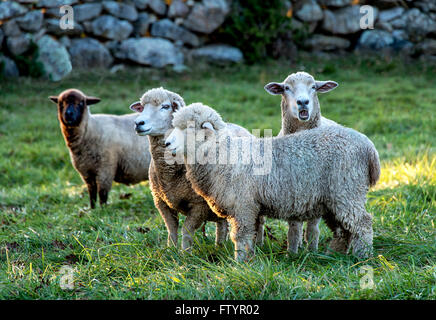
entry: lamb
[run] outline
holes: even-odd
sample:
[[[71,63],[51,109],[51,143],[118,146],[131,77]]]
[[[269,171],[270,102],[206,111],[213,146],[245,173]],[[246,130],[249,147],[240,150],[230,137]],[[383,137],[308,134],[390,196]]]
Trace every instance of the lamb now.
[[[226,132],[227,128],[219,114],[211,108],[197,103],[181,109],[174,114],[173,124],[175,128],[165,141],[167,146],[174,154],[183,154],[187,172],[186,176],[196,192],[202,196],[217,215],[227,219],[231,225],[231,238],[235,246],[235,258],[239,261],[245,261],[253,252],[253,245],[256,231],[255,227],[259,214],[274,218],[289,220],[307,220],[321,217],[333,221],[349,234],[349,244],[353,249],[353,254],[360,258],[368,257],[372,251],[372,216],[365,211],[366,194],[370,186],[375,184],[380,174],[379,165],[378,154],[372,142],[365,136],[352,129],[336,126],[319,127],[280,137],[271,138],[231,137]],[[248,140],[252,146],[258,144],[263,146],[263,158],[271,160],[270,173],[261,175],[254,174],[255,164],[260,162],[252,155],[247,157],[248,148],[244,148],[234,164],[212,164],[210,162],[186,161],[197,154],[209,154],[220,157],[220,152],[228,153],[229,145],[237,144],[242,139]],[[205,136],[204,142],[190,147],[187,138],[190,129]],[[245,164],[241,159],[252,159]],[[187,148],[183,147],[187,140]],[[270,143],[269,150],[266,143]]]
[[[305,72],[298,72],[290,75],[281,83],[273,82],[269,83],[264,87],[267,92],[273,95],[282,95],[281,107],[282,121],[282,125],[281,130],[278,136],[288,135],[303,130],[307,130],[321,126],[338,125],[337,123],[321,116],[319,101],[317,96],[317,92],[328,92],[334,89],[339,85],[335,82],[330,80],[326,81],[315,81],[314,77]],[[296,253],[299,247],[302,243],[302,230],[303,224],[299,221],[293,221],[289,223],[288,240],[288,251]],[[318,248],[320,217],[307,222],[307,229],[305,234],[305,238],[308,244],[310,250],[316,251]]]
[[[100,98],[87,96],[78,89],[69,89],[64,91],[58,96],[50,96],[51,100],[58,105],[58,117],[63,136],[70,153],[71,160],[74,167],[80,175],[87,187],[90,200],[90,207],[94,209],[98,194],[100,205],[106,204],[113,181],[125,184],[135,184],[148,179],[148,171],[151,157],[148,148],[148,142],[146,138],[137,136],[134,131],[134,124],[135,114],[129,114],[120,116],[104,114],[91,114],[88,106],[98,103]]]
[[[205,200],[194,192],[189,181],[185,178],[186,170],[182,160],[178,163],[173,159],[169,159],[165,147],[165,134],[173,129],[171,122],[174,112],[185,107],[185,103],[182,97],[176,93],[160,88],[156,88],[146,91],[139,101],[132,104],[129,108],[141,114],[135,119],[137,135],[148,136],[152,159],[149,170],[150,184],[155,205],[165,222],[168,232],[168,246],[177,246],[178,232],[178,211],[187,216],[182,231],[182,250],[189,250],[192,246],[194,232],[206,221],[216,222],[216,245],[221,243],[227,238],[227,223],[225,219],[217,217],[210,209]],[[251,135],[247,130],[234,124],[226,124],[232,134],[240,136]],[[263,225],[258,228],[263,231]]]

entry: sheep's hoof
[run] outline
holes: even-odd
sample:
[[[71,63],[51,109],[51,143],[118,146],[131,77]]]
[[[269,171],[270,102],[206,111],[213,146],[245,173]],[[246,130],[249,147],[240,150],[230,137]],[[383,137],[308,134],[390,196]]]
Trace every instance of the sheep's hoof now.
[[[263,246],[264,242],[264,238],[263,236],[260,236],[256,237],[256,245],[260,247]]]
[[[192,247],[187,247],[189,248],[184,248],[183,250],[183,247],[181,252],[185,254],[191,254],[192,252]]]
[[[80,218],[90,213],[91,212],[91,208],[89,207],[85,207],[81,209],[79,209],[78,215]]]
[[[169,238],[167,241],[167,247],[172,247],[176,248],[177,246],[177,241],[173,241],[173,239]]]
[[[286,257],[289,258],[294,258],[298,256],[298,252],[287,251],[286,253]]]
[[[348,253],[349,246],[348,241],[344,238],[340,237],[336,237],[331,240],[327,249],[327,251],[332,251],[337,253],[346,254]]]
[[[316,244],[310,243],[308,246],[308,250],[312,252],[314,252],[318,251],[318,244]]]
[[[182,242],[182,250],[185,252],[191,252],[192,250],[193,243],[192,239],[186,240],[188,239],[183,239]]]
[[[293,254],[297,254],[298,252],[298,250],[299,246],[291,246],[293,247],[288,247],[287,252]]]
[[[236,251],[235,254],[235,260],[239,263],[241,263],[248,262],[249,258],[249,255],[245,252],[240,251]]]
[[[358,248],[354,247],[353,250],[353,256],[354,256],[360,260],[368,259],[369,258],[373,256],[373,251],[372,247],[366,246]]]

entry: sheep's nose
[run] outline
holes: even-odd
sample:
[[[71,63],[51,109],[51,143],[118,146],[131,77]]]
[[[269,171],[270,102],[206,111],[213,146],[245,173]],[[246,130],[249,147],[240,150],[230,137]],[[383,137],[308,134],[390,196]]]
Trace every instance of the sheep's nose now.
[[[67,118],[71,118],[75,115],[74,114],[73,110],[67,109],[65,113],[65,115]]]
[[[143,121],[138,121],[140,122],[136,122],[136,126],[141,126],[145,124],[145,122]]]
[[[299,99],[298,101],[297,99],[297,104],[300,106],[304,106],[308,105],[309,101],[308,99],[304,99],[303,101],[303,99]]]

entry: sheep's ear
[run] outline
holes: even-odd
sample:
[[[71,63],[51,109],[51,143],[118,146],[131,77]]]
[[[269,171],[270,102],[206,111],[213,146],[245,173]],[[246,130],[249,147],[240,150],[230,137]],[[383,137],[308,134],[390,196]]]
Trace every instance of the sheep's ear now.
[[[214,131],[215,131],[214,127],[213,126],[210,122],[204,122],[201,127],[204,129],[208,129]]]
[[[172,110],[175,111],[179,109],[180,109],[181,105],[179,101],[175,100],[174,100],[171,105],[172,106]]]
[[[138,101],[133,103],[132,103],[129,108],[134,111],[140,113],[142,112],[144,108],[141,104],[140,101]]]
[[[327,81],[316,81],[316,91],[319,92],[323,93],[328,92],[334,89],[338,86],[338,83],[334,81],[329,80]]]
[[[56,104],[58,103],[58,97],[56,96],[50,96],[49,99]]]
[[[101,99],[96,97],[90,96],[91,97],[86,97],[86,104],[88,105],[92,105],[97,103],[101,101]]]
[[[272,95],[276,95],[283,94],[284,92],[284,85],[281,83],[271,82],[264,86],[264,89],[269,93]]]

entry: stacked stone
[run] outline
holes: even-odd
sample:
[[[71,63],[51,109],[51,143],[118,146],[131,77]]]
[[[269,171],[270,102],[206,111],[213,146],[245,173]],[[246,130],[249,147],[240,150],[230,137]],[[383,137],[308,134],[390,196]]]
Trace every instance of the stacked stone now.
[[[231,46],[211,43],[210,35],[220,27],[229,13],[231,0],[133,0],[117,1],[95,0],[2,0],[0,4],[0,65],[7,76],[18,76],[19,72],[12,58],[25,53],[33,42],[39,46],[39,58],[49,79],[60,80],[74,68],[107,68],[117,63],[130,63],[157,68],[172,65],[179,70],[183,70],[184,61],[203,58],[215,63],[238,62],[243,61],[243,52]],[[301,28],[308,29],[309,35],[300,49],[314,51],[335,52],[359,50],[403,52],[415,56],[430,56],[436,58],[436,0],[382,0],[376,1],[354,0],[283,0],[288,6],[287,16],[292,16],[292,32]],[[60,21],[64,15],[59,12],[62,5],[72,6],[74,16],[74,29],[60,29]],[[361,12],[362,5],[371,5],[375,29],[362,29],[361,23],[365,12]]]
[[[125,62],[159,68],[169,65],[179,68],[183,66],[186,55],[206,59],[213,62],[240,62],[244,57],[239,49],[224,45],[208,44],[208,36],[222,24],[230,10],[230,3],[226,0],[128,0],[120,2],[116,1],[88,0],[20,0],[0,2],[0,51],[0,61],[5,65],[4,72],[7,76],[18,76],[18,71],[11,57],[26,53],[32,41],[39,46],[39,59],[45,70],[47,77],[55,81],[61,79],[70,72],[72,68],[107,68],[118,62]],[[59,11],[62,5],[70,5],[73,9],[74,29],[60,29],[60,20],[66,14]]]
[[[310,35],[304,44],[305,49],[312,51],[324,51],[337,52],[343,50],[353,50],[379,52],[402,52],[413,55],[436,55],[436,28],[436,0],[401,1],[391,0],[368,1],[360,0],[298,0],[290,2],[295,16],[293,22],[295,28],[302,28],[305,24],[308,28]],[[373,19],[373,29],[365,28],[371,22],[364,18],[368,12],[366,8],[360,9],[365,5],[371,5]]]

